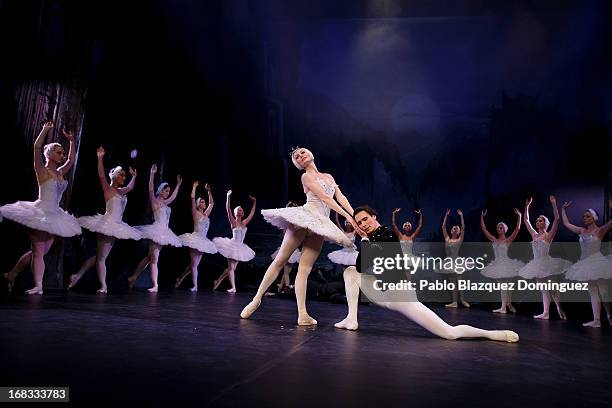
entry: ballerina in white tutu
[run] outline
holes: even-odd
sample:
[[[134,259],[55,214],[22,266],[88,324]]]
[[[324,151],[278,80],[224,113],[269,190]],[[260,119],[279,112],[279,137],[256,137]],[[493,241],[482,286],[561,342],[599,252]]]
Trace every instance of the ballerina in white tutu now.
[[[423,215],[420,209],[415,210],[414,212],[419,215],[419,222],[417,227],[413,232],[412,222],[407,221],[402,224],[402,230],[399,229],[396,223],[396,216],[401,210],[401,208],[395,208],[392,213],[392,229],[400,242],[402,253],[409,256],[413,256],[413,248],[414,242],[421,232],[423,224]]]
[[[285,231],[281,247],[275,259],[269,266],[252,301],[241,312],[241,318],[249,318],[259,306],[264,295],[269,287],[277,278],[280,271],[296,248],[302,245],[302,254],[299,261],[298,271],[295,283],[295,289],[298,312],[298,325],[314,325],[318,322],[307,313],[306,304],[306,289],[308,276],[321,250],[324,239],[325,240],[353,247],[353,243],[329,218],[331,208],[350,222],[357,231],[357,225],[352,217],[353,209],[330,174],[319,172],[314,162],[314,156],[308,149],[298,148],[291,152],[291,158],[294,165],[299,169],[304,171],[301,178],[303,190],[308,198],[304,206],[261,210],[264,219],[273,225]]]
[[[34,287],[24,293],[29,294],[43,294],[43,288],[42,284],[45,268],[44,257],[48,252],[52,245],[56,236],[63,237],[72,237],[81,233],[81,229],[75,217],[74,217],[59,207],[62,196],[69,182],[64,178],[74,164],[76,152],[75,139],[72,132],[62,129],[62,135],[71,143],[67,160],[63,147],[58,143],[51,143],[44,145],[49,130],[53,128],[53,123],[50,121],[45,123],[34,144],[34,168],[38,182],[39,196],[37,200],[33,202],[20,201],[0,207],[0,212],[5,218],[27,226],[31,244],[31,250],[22,255],[12,270],[4,275],[11,290],[17,275],[30,262],[34,283]]]
[[[294,264],[298,263],[301,256],[301,251],[297,247],[287,261],[283,268],[283,274],[280,281],[277,285],[278,291],[280,293],[286,288],[292,288],[290,277],[290,274]],[[274,260],[278,254],[280,250],[280,245],[271,255],[272,260]],[[289,201],[285,207],[296,207],[299,205],[292,201]]]
[[[228,264],[226,268],[214,283],[213,290],[216,290],[225,278],[229,277],[231,288],[226,291],[229,293],[236,293],[235,276],[235,271],[239,263],[249,261],[255,257],[255,252],[247,245],[243,242],[245,238],[247,230],[247,226],[253,218],[256,208],[256,198],[250,195],[251,204],[251,209],[249,215],[243,219],[244,215],[244,209],[240,206],[235,207],[232,215],[231,204],[231,198],[232,190],[229,190],[226,195],[226,212],[232,231],[232,238],[220,237],[213,238],[213,242],[217,248],[219,253],[227,259]]]
[[[175,189],[170,193],[171,189],[167,182],[161,182],[156,191],[154,188],[154,180],[157,169],[156,164],[153,164],[150,171],[149,186],[149,200],[153,211],[154,219],[154,223],[135,227],[142,235],[142,239],[149,239],[149,252],[139,263],[133,273],[128,279],[129,288],[132,288],[141,272],[149,265],[153,286],[147,290],[154,293],[158,291],[158,263],[160,252],[163,246],[171,245],[177,247],[182,247],[181,241],[168,226],[171,212],[170,205],[176,198],[182,182],[181,176],[177,175],[177,183]]]
[[[193,286],[189,291],[194,292],[198,292],[198,269],[203,253],[213,254],[217,253],[217,249],[214,243],[206,237],[210,226],[210,219],[209,217],[214,205],[213,198],[209,184],[205,184],[205,189],[208,195],[208,206],[204,198],[196,198],[196,192],[199,182],[195,181],[192,186],[191,197],[191,210],[194,227],[194,232],[180,235],[179,238],[184,246],[189,248],[190,256],[190,263],[181,275],[176,279],[175,288],[179,287],[184,279],[191,273]]]
[[[447,230],[447,220],[450,213],[450,209],[447,209],[442,224],[442,231],[444,236],[446,256],[450,258],[458,258],[460,248],[464,240],[465,226],[464,217],[461,209],[457,209],[457,213],[460,217],[461,226],[456,225],[452,226],[449,234]],[[453,285],[454,289],[451,291],[452,295],[452,302],[445,305],[445,307],[452,308],[458,308],[458,300],[464,307],[469,308],[470,304],[464,299],[463,292],[458,289],[458,274],[455,270],[442,267],[434,271],[443,274],[447,274],[450,281]]]
[[[116,239],[127,239],[138,240],[142,238],[140,232],[122,221],[123,214],[127,203],[127,194],[133,189],[137,174],[135,170],[130,167],[131,180],[126,187],[122,187],[126,179],[126,173],[120,165],[109,171],[110,185],[104,173],[103,157],[106,153],[102,146],[97,149],[97,163],[98,176],[103,192],[106,205],[106,210],[104,215],[78,217],[79,224],[84,228],[97,233],[97,254],[87,259],[76,274],[71,275],[68,289],[74,287],[87,270],[91,269],[95,264],[100,286],[96,293],[107,294],[106,273],[106,260],[113,246]]]
[[[601,305],[603,305],[607,314],[608,321],[612,326],[612,310],[608,296],[608,280],[612,278],[612,258],[603,256],[601,252],[601,244],[604,237],[612,228],[612,220],[601,226],[596,225],[600,215],[593,209],[586,210],[583,215],[584,228],[573,225],[569,220],[566,210],[572,202],[565,202],[562,207],[562,218],[564,226],[578,235],[581,249],[581,259],[569,267],[565,275],[567,279],[588,282],[593,316],[593,320],[582,325],[588,327],[601,327]]]
[[[334,251],[328,254],[328,259],[334,263],[338,265],[345,266],[354,266],[356,262],[359,253],[354,246],[346,246],[341,249]],[[344,225],[340,223],[338,214],[336,212],[335,217],[336,225],[339,229],[343,230],[345,235],[350,241],[354,243],[355,239],[355,231],[350,222],[345,220]]]
[[[549,252],[550,246],[557,232],[559,221],[559,214],[555,198],[552,194],[549,199],[553,209],[554,219],[551,227],[549,219],[545,215],[540,215],[536,220],[536,230],[531,226],[529,211],[534,198],[530,198],[526,201],[524,215],[524,223],[532,238],[532,247],[534,259],[527,263],[523,268],[519,270],[519,276],[528,279],[536,278],[538,282],[544,282],[555,279],[565,271],[572,264],[568,261],[560,258],[553,258],[549,256]],[[560,297],[560,293],[555,290],[550,291],[546,290],[542,290],[543,306],[543,313],[534,316],[535,319],[549,319],[549,312],[551,296],[555,304],[560,318],[566,321],[566,316],[561,307]]]
[[[486,216],[487,210],[482,211],[481,216],[481,229],[484,234],[492,243],[494,254],[494,260],[481,270],[481,274],[486,277],[508,283],[512,282],[518,275],[518,271],[526,265],[522,262],[508,257],[508,250],[509,246],[516,238],[520,230],[522,215],[519,210],[515,208],[514,211],[517,216],[516,226],[510,236],[505,236],[509,229],[508,225],[503,222],[499,222],[496,227],[497,237],[490,233],[487,229],[484,217]],[[506,314],[508,310],[513,313],[517,313],[512,303],[512,291],[503,289],[501,291],[501,307],[492,311],[496,313]]]

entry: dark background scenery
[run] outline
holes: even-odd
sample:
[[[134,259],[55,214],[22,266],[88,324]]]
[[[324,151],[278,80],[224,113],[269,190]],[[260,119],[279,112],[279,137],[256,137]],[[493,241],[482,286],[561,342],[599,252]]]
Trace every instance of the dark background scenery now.
[[[400,221],[417,221],[412,209],[422,208],[426,217],[422,240],[441,240],[440,225],[445,208],[464,209],[467,240],[483,240],[478,221],[481,209],[488,208],[490,230],[501,219],[513,227],[513,207],[521,209],[527,196],[535,195],[532,219],[541,213],[553,218],[547,195],[555,193],[559,201],[574,200],[569,213],[576,224],[587,206],[603,214],[610,182],[612,92],[610,3],[606,1],[460,1],[449,4],[426,1],[226,1],[210,2],[161,0],[153,2],[4,1],[0,1],[0,52],[4,59],[0,83],[0,123],[4,150],[18,170],[6,178],[0,203],[35,198],[36,188],[31,162],[31,144],[44,120],[52,117],[60,126],[76,127],[81,136],[78,160],[64,206],[77,216],[103,212],[104,206],[96,175],[95,148],[103,143],[107,151],[106,166],[136,166],[139,172],[136,188],[130,195],[125,220],[133,225],[152,221],[146,193],[149,166],[154,162],[160,166],[160,177],[172,183],[180,172],[185,180],[173,210],[171,226],[178,234],[192,230],[188,196],[193,179],[211,183],[216,201],[209,237],[230,235],[224,210],[225,190],[234,189],[234,204],[250,209],[248,194],[258,197],[258,209],[284,206],[288,199],[304,201],[298,173],[288,157],[292,146],[310,147],[320,170],[332,174],[353,205],[368,203],[379,210],[382,222],[389,223],[392,209],[401,206]],[[245,241],[259,254],[253,264],[240,266],[238,285],[260,279],[248,269],[262,270],[280,240],[280,232],[266,223],[257,212]],[[58,273],[72,274],[96,246],[92,233],[63,242],[57,266]],[[120,242],[111,255],[109,271],[119,282],[146,252],[146,243]],[[6,270],[29,244],[23,229],[7,221],[1,227],[12,244],[4,248],[0,267]],[[161,283],[170,283],[188,261],[184,249],[165,249],[161,259]],[[209,280],[225,266],[221,256],[205,257],[201,267],[213,270],[202,277]],[[576,241],[576,236],[561,227],[559,241]],[[131,149],[138,149],[138,159],[129,159]],[[64,104],[61,95],[77,95]],[[448,227],[459,221],[454,211]],[[530,240],[524,228],[519,239]],[[324,253],[337,247],[327,244]]]

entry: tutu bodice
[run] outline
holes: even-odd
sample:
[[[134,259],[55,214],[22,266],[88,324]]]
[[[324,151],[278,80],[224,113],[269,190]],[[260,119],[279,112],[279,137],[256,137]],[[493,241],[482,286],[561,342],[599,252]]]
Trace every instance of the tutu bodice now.
[[[494,256],[496,260],[508,259],[508,252],[509,244],[506,242],[495,242],[492,244],[493,248]]]
[[[127,196],[125,195],[116,194],[110,199],[106,203],[106,210],[105,215],[111,219],[116,222],[121,222],[123,215],[127,202]]]
[[[59,208],[60,203],[63,194],[67,187],[69,181],[63,180],[58,180],[50,178],[39,186],[39,197],[38,199],[40,207],[49,209],[54,208]]]
[[[207,217],[202,217],[199,222],[196,223],[194,227],[194,232],[198,234],[203,238],[206,238],[210,225],[210,219]]]
[[[589,233],[581,233],[579,236],[579,240],[581,251],[581,259],[584,259],[601,251],[601,241],[596,235]]]
[[[232,240],[233,240],[238,243],[242,244],[244,240],[246,235],[247,229],[246,227],[238,227],[238,226],[232,229]]]
[[[316,194],[309,190],[306,194],[306,203],[303,207],[308,207],[316,209],[320,214],[328,218],[330,214],[330,209]],[[325,193],[329,197],[333,197],[335,193],[335,187],[328,184],[324,179],[317,177],[317,180]]]
[[[455,241],[448,243],[447,241],[445,248],[447,257],[455,258],[459,256],[459,252],[461,245],[462,241]]]
[[[549,254],[550,243],[542,239],[534,240],[531,243],[534,259],[534,260],[538,260],[547,258]]]
[[[154,211],[153,216],[154,214],[154,223],[163,225],[164,227],[168,227],[171,212],[171,208],[168,206],[158,206],[158,208]]]

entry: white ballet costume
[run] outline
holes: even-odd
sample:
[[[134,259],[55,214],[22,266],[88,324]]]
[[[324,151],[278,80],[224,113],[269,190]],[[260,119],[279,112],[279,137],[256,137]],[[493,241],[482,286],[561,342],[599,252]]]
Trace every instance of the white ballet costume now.
[[[303,206],[260,210],[262,215],[266,221],[280,229],[286,229],[290,227],[306,229],[312,233],[321,236],[326,240],[332,242],[345,246],[354,247],[354,242],[347,237],[329,218],[330,212],[330,208],[319,199],[311,190],[306,193],[307,200]],[[335,186],[331,186],[323,179],[317,177],[317,180],[328,197],[333,197],[335,193]]]
[[[140,240],[143,236],[139,231],[121,220],[127,203],[127,195],[116,194],[106,202],[106,210],[104,215],[98,214],[94,216],[87,216],[79,217],[77,220],[82,227],[90,231],[102,234],[106,236],[122,239]]]
[[[527,279],[538,278],[545,278],[550,276],[563,274],[572,263],[564,259],[550,257],[549,253],[550,243],[542,239],[538,239],[531,242],[534,259],[527,263],[524,267],[519,270],[519,276]]]
[[[297,248],[291,255],[288,260],[286,264],[293,264],[298,263],[301,256],[301,251]],[[279,246],[272,254],[270,258],[275,259],[280,249],[280,247]]]
[[[11,220],[35,230],[43,231],[61,237],[71,237],[81,234],[81,228],[76,218],[64,210],[59,206],[62,196],[67,187],[68,183],[65,179],[61,181],[50,178],[39,186],[39,198],[35,201],[31,202],[25,201],[20,201],[0,207],[0,212],[4,218]]]
[[[210,219],[207,217],[202,217],[199,222],[195,224],[194,232],[190,233],[186,233],[179,236],[183,246],[191,248],[203,253],[214,254],[218,252],[216,245],[212,241],[207,238],[207,234],[210,224]]]
[[[350,266],[354,266],[356,263],[358,252],[354,247],[344,247],[343,249],[337,250],[332,252],[328,254],[328,259],[334,263],[339,265]],[[345,233],[346,237],[354,243],[355,237],[355,232]]]
[[[463,241],[454,241],[456,242],[446,243],[445,246],[446,257],[454,259],[459,256],[459,252],[462,242]],[[464,272],[458,272],[453,268],[446,268],[444,264],[448,262],[442,262],[442,268],[435,268],[435,272],[443,274],[461,274]]]
[[[177,247],[181,247],[182,243],[181,241],[168,226],[171,212],[171,207],[165,206],[158,206],[157,210],[154,211],[154,224],[136,226],[135,228],[142,234],[142,238],[151,240],[151,241],[163,246],[170,245]]]
[[[525,266],[525,263],[518,260],[509,258],[508,253],[509,243],[505,242],[494,242],[492,243],[494,255],[494,260],[479,272],[484,276],[493,279],[505,279],[517,277],[519,275],[519,271]]]
[[[220,237],[213,238],[213,242],[217,248],[219,253],[227,259],[243,262],[249,261],[255,257],[255,252],[247,245],[243,243],[247,231],[247,227],[238,227],[238,226],[232,229],[232,238]]]
[[[601,240],[595,235],[587,233],[581,233],[579,240],[581,251],[581,259],[577,262],[569,267],[565,275],[567,279],[579,281],[596,281],[600,279],[612,279],[612,256],[604,256],[601,252]]]

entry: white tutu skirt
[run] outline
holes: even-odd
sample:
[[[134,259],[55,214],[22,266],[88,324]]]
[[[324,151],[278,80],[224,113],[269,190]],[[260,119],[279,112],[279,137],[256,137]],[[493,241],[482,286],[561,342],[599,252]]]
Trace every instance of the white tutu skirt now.
[[[297,248],[291,255],[288,260],[286,264],[293,264],[298,263],[301,256],[301,251]],[[280,249],[280,246],[279,248],[275,250],[271,256],[272,259],[275,259]]]
[[[102,234],[110,237],[114,237],[120,239],[125,239],[140,240],[142,236],[140,232],[126,223],[120,221],[118,222],[105,215],[98,214],[94,216],[84,216],[77,219],[78,223],[84,228],[90,231]]]
[[[59,207],[51,208],[45,208],[42,201],[38,200],[33,202],[20,201],[0,207],[0,212],[4,218],[8,219],[36,230],[44,231],[57,236],[64,237],[71,237],[81,234],[81,228],[76,218]]]
[[[534,259],[527,263],[523,268],[519,270],[519,276],[527,279],[538,278],[545,278],[550,276],[563,274],[570,266],[571,262],[564,259],[558,258],[546,257],[542,258]]]
[[[161,224],[157,223],[152,224],[139,226],[134,227],[141,233],[143,239],[148,239],[160,245],[164,246],[169,245],[177,247],[181,247],[182,243],[180,239],[167,227]]]
[[[199,233],[194,232],[180,235],[179,238],[184,246],[191,248],[203,253],[214,254],[218,252],[217,248],[213,242],[207,238],[201,236]]]
[[[355,266],[357,259],[358,253],[359,252],[351,248],[346,248],[334,251],[328,254],[328,258],[334,263],[340,265],[351,266]]]
[[[582,260],[581,260],[570,266],[565,275],[567,279],[579,281],[593,281],[601,279],[612,279],[612,256],[607,257],[598,252]]]
[[[284,230],[290,227],[304,228],[317,235],[322,236],[325,240],[339,244],[348,247],[355,248],[354,244],[328,217],[324,215],[315,207],[306,205],[298,207],[288,207],[282,208],[261,210],[262,215],[266,221],[278,228]]]
[[[232,239],[224,237],[217,237],[213,239],[213,242],[217,248],[219,253],[227,259],[230,259],[238,261],[243,262],[249,261],[255,257],[255,252],[246,244],[237,242]]]
[[[514,259],[504,258],[506,259],[496,259],[490,263],[484,268],[480,272],[483,276],[494,279],[500,279],[517,277],[521,269],[525,266],[524,262]]]

